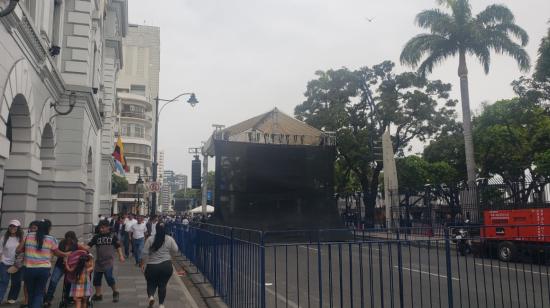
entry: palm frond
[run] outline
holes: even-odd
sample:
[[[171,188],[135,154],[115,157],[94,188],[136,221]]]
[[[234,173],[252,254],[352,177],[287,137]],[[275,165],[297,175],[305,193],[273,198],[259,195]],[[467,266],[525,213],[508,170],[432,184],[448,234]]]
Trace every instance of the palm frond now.
[[[471,44],[467,50],[470,53],[476,56],[479,61],[483,67],[485,74],[489,73],[491,59],[490,54],[490,50],[486,45],[486,44],[481,43],[483,44]]]
[[[491,38],[487,42],[487,46],[492,49],[497,53],[502,54],[506,54],[510,56],[515,59],[519,67],[522,72],[528,72],[530,68],[530,58],[526,51],[518,44],[514,42],[505,34],[498,32],[493,32]]]
[[[434,67],[438,65],[446,59],[455,55],[458,49],[454,46],[447,44],[445,45],[433,46],[432,50],[428,56],[420,65],[417,70],[418,74],[424,77],[433,71]]]
[[[529,37],[527,33],[524,29],[519,26],[515,24],[505,23],[501,23],[503,24],[498,24],[488,28],[491,31],[495,31],[510,34],[516,38],[520,41],[521,46],[525,47],[528,43],[529,39]]]
[[[482,12],[478,13],[475,19],[482,23],[486,25],[491,25],[497,23],[509,23],[513,24],[515,19],[513,14],[506,6],[502,5],[494,4],[495,5],[490,5],[483,10]]]
[[[466,24],[470,21],[472,16],[471,7],[469,1],[470,0],[449,0],[449,5],[453,13],[454,18],[456,23],[461,25],[465,25]]]
[[[438,9],[432,9],[423,11],[417,14],[415,22],[418,26],[423,28],[428,29],[433,33],[447,35],[452,32],[453,24],[453,20],[451,16],[445,13]]]
[[[434,46],[443,46],[450,43],[445,37],[435,34],[419,34],[408,41],[402,51],[400,57],[400,62],[403,64],[407,64],[413,67],[416,67],[422,58],[434,48]]]

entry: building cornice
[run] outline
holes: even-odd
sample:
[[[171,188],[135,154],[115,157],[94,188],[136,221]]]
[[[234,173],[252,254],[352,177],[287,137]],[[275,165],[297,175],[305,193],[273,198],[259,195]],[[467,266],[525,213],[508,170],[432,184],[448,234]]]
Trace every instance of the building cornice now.
[[[58,100],[65,91],[66,85],[59,71],[58,71],[54,61],[49,54],[48,48],[43,41],[31,21],[27,16],[28,13],[19,4],[14,11],[10,15],[0,18],[0,22],[4,25],[14,39],[20,49],[25,55],[27,59],[39,76],[44,82],[53,99]]]

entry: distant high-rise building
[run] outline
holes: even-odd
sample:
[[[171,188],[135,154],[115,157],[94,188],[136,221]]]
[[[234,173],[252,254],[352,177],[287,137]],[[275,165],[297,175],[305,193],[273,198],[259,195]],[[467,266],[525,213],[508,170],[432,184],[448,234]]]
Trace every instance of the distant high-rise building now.
[[[159,154],[158,157],[158,182],[160,182],[162,184],[164,181],[164,150],[160,150],[158,154]]]
[[[180,174],[176,174],[178,175],[175,175],[175,179],[174,182],[176,188],[177,186],[177,190],[186,189],[187,189],[188,178],[187,175]]]
[[[125,64],[117,79],[117,93],[120,100],[119,107],[119,123],[127,164],[130,170],[125,174],[129,184],[128,192],[119,193],[119,211],[145,214],[149,209],[150,201],[142,188],[136,188],[136,182],[140,174],[144,182],[149,181],[152,171],[152,148],[154,144],[155,114],[156,114],[154,98],[158,95],[160,66],[160,31],[158,27],[139,25],[129,25],[128,34],[123,41],[123,49]]]
[[[162,185],[161,196],[161,200],[160,204],[161,208],[161,213],[165,213],[165,212],[169,211],[171,204],[172,200],[172,196],[171,187],[168,183],[164,182]]]

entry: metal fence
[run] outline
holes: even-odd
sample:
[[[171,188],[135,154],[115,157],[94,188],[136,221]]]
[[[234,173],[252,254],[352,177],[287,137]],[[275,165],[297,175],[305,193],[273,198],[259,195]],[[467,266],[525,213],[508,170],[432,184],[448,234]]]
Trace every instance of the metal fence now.
[[[524,245],[513,248],[514,258],[507,263],[498,259],[503,240],[488,236],[482,237],[476,234],[490,234],[477,227],[459,227],[469,233],[462,241],[469,241],[471,249],[467,252],[462,251],[453,235],[458,228],[441,228],[434,230],[405,228],[390,230],[367,230],[355,233],[351,230],[328,230],[280,232],[275,233],[215,226],[187,227],[173,226],[174,234],[182,253],[197,267],[213,286],[218,296],[231,307],[461,307],[550,307],[550,272],[546,261],[550,255],[549,239],[541,235],[531,238],[522,237]],[[517,226],[518,229],[535,227],[543,233],[550,225]]]

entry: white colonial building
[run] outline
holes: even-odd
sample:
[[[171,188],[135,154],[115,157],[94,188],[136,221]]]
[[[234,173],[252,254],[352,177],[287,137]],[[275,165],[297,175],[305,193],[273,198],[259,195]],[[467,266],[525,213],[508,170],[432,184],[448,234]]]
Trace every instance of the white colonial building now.
[[[53,221],[53,234],[60,237],[66,230],[73,230],[79,235],[88,234],[100,211],[107,214],[110,210],[110,193],[111,155],[113,148],[113,109],[116,102],[116,76],[123,63],[121,41],[127,30],[127,0],[20,0],[11,13],[0,18],[0,192],[1,226],[5,227],[10,219],[19,219],[26,227],[32,220],[46,218]]]

